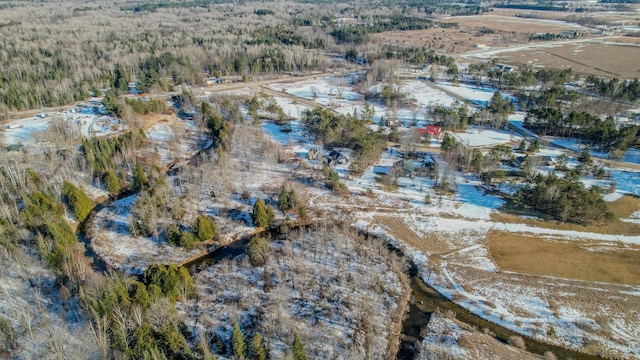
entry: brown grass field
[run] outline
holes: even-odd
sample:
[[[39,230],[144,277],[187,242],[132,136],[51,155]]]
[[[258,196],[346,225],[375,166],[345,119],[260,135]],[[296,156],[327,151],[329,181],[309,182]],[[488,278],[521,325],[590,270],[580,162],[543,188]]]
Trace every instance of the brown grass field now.
[[[573,242],[564,243],[544,240],[524,235],[492,231],[487,235],[488,241],[488,248],[492,259],[501,270],[540,275],[547,275],[565,278],[619,284],[640,285],[640,274],[637,270],[640,259],[640,248],[636,247],[629,249],[618,249],[610,251],[591,251],[586,249],[589,244],[585,242]]]
[[[490,215],[493,222],[525,224],[538,227],[561,230],[566,230],[607,234],[628,235],[636,235],[640,234],[640,224],[625,222],[618,220],[611,221],[605,225],[593,225],[587,226],[576,224],[566,223],[550,220],[549,221],[533,219],[524,219],[516,215],[495,212]],[[626,218],[640,209],[640,198],[629,196],[625,196],[609,204],[610,209],[618,219]]]
[[[619,24],[638,24],[637,14],[632,12],[591,12],[579,14],[571,12],[551,11],[524,10],[520,9],[512,9],[496,8],[492,11],[492,15],[510,16],[515,18],[517,14],[525,17],[543,19],[566,21],[571,21],[573,17],[593,18],[612,25]],[[640,6],[636,4],[627,4],[638,11]]]
[[[385,32],[371,35],[372,40],[387,44],[393,44],[403,46],[428,47],[439,53],[451,55],[465,53],[474,50],[478,50],[473,45],[477,43],[492,44],[493,47],[503,42],[501,34],[488,34],[478,35],[478,29],[462,27],[446,29],[438,28],[422,30],[416,30],[397,32]]]
[[[499,9],[489,14],[448,18],[439,21],[459,23],[457,28],[436,28],[432,29],[374,34],[370,37],[375,41],[403,46],[425,46],[433,49],[437,52],[452,55],[478,51],[477,44],[489,46],[488,50],[503,49],[515,46],[530,45],[528,49],[502,52],[494,56],[504,63],[520,66],[527,64],[537,67],[556,68],[572,68],[574,72],[582,74],[629,79],[640,77],[640,66],[637,60],[640,56],[640,37],[596,37],[595,31],[586,31],[574,23],[564,23],[560,21],[576,14],[560,12],[525,12],[535,18],[515,17],[524,11]],[[557,33],[577,29],[583,30],[583,38],[594,38],[590,41],[570,42],[528,42],[529,35],[539,33]],[[631,14],[617,14],[613,17],[609,14],[596,12],[584,15],[614,25],[639,25],[640,21]],[[486,61],[480,52],[476,59]]]
[[[484,44],[493,48],[502,48],[527,43],[530,34],[545,32],[558,33],[578,28],[574,25],[540,19],[519,18],[511,14],[499,15],[493,14],[465,16],[443,19],[439,22],[453,22],[458,23],[458,28],[437,28],[422,30],[385,32],[371,35],[372,39],[376,41],[404,46],[427,46],[439,53],[445,53],[449,55],[458,54],[476,50],[474,44]],[[493,32],[488,34],[486,29]]]
[[[490,15],[464,16],[454,18],[450,21],[458,22],[459,26],[464,26],[474,28],[487,28],[496,31],[514,32],[532,34],[543,32],[549,32],[556,33],[576,29],[576,25],[550,21],[541,19],[525,18],[492,14]]]
[[[524,64],[528,64],[536,67],[557,68],[571,67],[574,72],[593,75],[628,79],[640,77],[640,63],[638,59],[640,55],[640,46],[634,42],[640,39],[630,37],[625,46],[620,42],[613,43],[602,41],[595,41],[558,44],[553,46],[543,46],[512,52],[504,52],[497,55],[500,61],[520,66]],[[547,43],[539,43],[544,45]]]
[[[456,249],[447,241],[442,241],[437,233],[433,233],[426,237],[420,237],[400,218],[393,216],[375,216],[374,218],[378,224],[386,228],[389,233],[396,238],[399,239],[416,249],[425,253],[434,253],[443,254]]]

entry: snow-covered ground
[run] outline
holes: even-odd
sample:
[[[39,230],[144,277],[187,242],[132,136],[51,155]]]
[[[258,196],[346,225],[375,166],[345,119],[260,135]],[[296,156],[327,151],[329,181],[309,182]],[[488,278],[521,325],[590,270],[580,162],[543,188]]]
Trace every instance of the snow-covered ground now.
[[[498,131],[476,127],[469,127],[463,132],[451,132],[450,134],[455,137],[457,141],[468,147],[491,147],[502,144],[518,142],[522,141],[522,137],[519,135],[512,132],[504,131]]]
[[[406,295],[396,269],[376,243],[363,243],[355,236],[345,234],[330,224],[325,224],[312,231],[295,233],[288,237],[272,240],[266,266],[252,267],[245,256],[215,264],[195,276],[198,302],[189,305],[197,310],[192,315],[192,323],[200,334],[210,337],[214,334],[230,343],[231,331],[231,319],[237,319],[245,334],[250,338],[257,332],[264,337],[273,358],[285,358],[292,342],[292,335],[295,331],[301,336],[308,356],[319,359],[355,359],[384,358],[391,345],[389,341],[391,332],[396,331],[402,316],[399,312],[400,300]]]
[[[277,146],[260,140],[254,128],[235,129],[231,160],[222,158],[219,171],[206,172],[206,165],[192,170],[190,181],[198,183],[196,200],[189,203],[187,212],[201,211],[215,216],[226,236],[244,234],[252,229],[248,215],[253,201],[258,197],[274,199],[280,186],[287,181],[296,184],[309,209],[316,216],[326,216],[337,221],[349,220],[359,229],[383,236],[413,259],[425,281],[446,296],[474,313],[520,333],[575,348],[582,348],[594,342],[604,344],[606,351],[627,356],[640,356],[637,330],[640,326],[637,307],[604,319],[597,317],[608,307],[618,309],[616,304],[621,298],[635,305],[640,297],[640,288],[631,286],[598,285],[596,290],[590,283],[546,277],[515,274],[502,272],[492,259],[486,244],[488,231],[496,231],[533,235],[550,240],[587,241],[604,246],[613,244],[640,245],[640,236],[624,236],[549,229],[522,224],[493,223],[490,215],[505,203],[501,197],[485,193],[478,178],[452,173],[456,190],[453,196],[438,195],[433,189],[435,179],[399,177],[395,188],[382,183],[374,170],[390,166],[398,159],[393,151],[386,152],[379,164],[366,170],[362,176],[355,176],[348,171],[349,162],[335,168],[351,193],[348,197],[338,198],[323,187],[319,172],[314,172],[319,162],[302,159],[314,145],[302,135],[299,120],[291,121],[290,133],[273,123],[263,123],[260,128]],[[122,203],[101,212],[95,223],[112,230],[97,241],[107,242],[114,263],[125,261],[126,269],[140,269],[144,264],[134,255],[141,254],[157,261],[174,262],[190,256],[152,239],[137,239],[135,244],[128,236],[127,207],[134,199],[124,199]],[[347,81],[331,78],[296,83],[273,84],[271,88],[318,102],[344,114],[362,109],[364,103]],[[522,140],[517,134],[472,129],[458,135],[460,141],[470,146],[489,146]],[[624,193],[640,194],[638,173],[615,170],[616,191],[610,200]],[[218,333],[229,334],[229,328],[217,324],[237,314],[247,321],[258,314],[252,307],[241,310],[236,305],[223,309],[224,319],[204,314]],[[390,233],[396,230],[378,220],[382,216],[398,219],[416,239],[396,238]],[[285,98],[275,97],[278,103],[291,118],[298,119],[306,107]],[[479,101],[490,98],[494,92],[450,85],[459,91]],[[261,286],[254,270],[228,265],[239,272],[237,276],[257,287]],[[148,131],[153,141],[166,142],[173,138],[168,128],[160,127]],[[563,294],[571,298],[596,296],[600,307],[570,303],[562,299]],[[440,92],[422,95],[425,106],[447,100]],[[418,117],[420,112],[397,108],[399,118]],[[237,296],[223,291],[217,295],[203,287],[202,292],[214,301],[217,296]],[[387,116],[389,109],[376,103],[376,116]],[[560,150],[542,148],[541,154],[556,156],[561,154]],[[346,330],[331,327],[323,330],[345,335]],[[203,195],[209,187],[215,191],[215,200]],[[433,154],[443,174],[444,159]],[[252,199],[242,200],[239,194],[247,190]],[[209,277],[216,277],[220,268],[209,269]],[[512,116],[513,122],[522,121],[522,113]],[[420,82],[408,82],[405,87],[418,86]],[[606,338],[604,329],[608,329],[611,338]],[[424,204],[428,194],[431,204]]]
[[[640,287],[603,284],[594,289],[592,283],[559,279],[551,277],[523,275],[499,271],[485,246],[487,233],[492,230],[511,233],[534,234],[538,237],[565,241],[572,240],[613,245],[621,243],[640,244],[640,236],[621,236],[546,229],[519,224],[503,224],[479,219],[442,217],[427,209],[416,206],[410,209],[399,209],[399,218],[419,236],[425,239],[436,236],[438,242],[444,242],[450,245],[439,245],[446,254],[432,257],[430,252],[421,252],[402,244],[404,240],[391,238],[392,243],[396,243],[421,267],[423,279],[445,296],[474,313],[495,323],[526,335],[578,349],[584,349],[589,344],[598,343],[610,354],[622,354],[638,356],[638,342],[627,337],[612,341],[606,338],[608,332],[599,329],[615,329],[621,333],[635,334],[640,324]],[[361,220],[357,223],[358,227],[389,238],[389,230],[378,225],[371,213],[362,213],[357,215]],[[607,307],[615,307],[617,312],[611,317],[600,317]],[[597,297],[597,302],[569,301],[583,297]],[[633,305],[622,309],[617,305],[621,298]],[[460,209],[448,207],[454,214]]]
[[[130,229],[131,208],[138,195],[133,195],[116,202],[97,213],[91,230],[90,228],[91,247],[107,264],[121,271],[137,274],[141,274],[150,264],[179,263],[197,255],[204,251],[200,248],[195,248],[189,251],[182,248],[171,246],[164,239],[132,236]]]
[[[173,119],[172,123],[166,122],[157,123],[146,129],[145,133],[152,146],[148,147],[153,151],[149,155],[155,157],[157,156],[160,163],[165,166],[177,161],[182,160],[189,159],[194,153],[210,144],[205,134],[198,132],[193,121],[180,121]]]
[[[365,105],[364,96],[358,93],[350,83],[351,79],[328,77],[295,83],[275,83],[268,86],[273,90],[285,92],[292,95],[316,102],[320,105],[326,106],[343,115],[352,115],[356,112],[361,113]],[[387,119],[396,118],[406,127],[416,124],[423,126],[428,118],[427,112],[432,108],[439,105],[451,107],[460,101],[442,91],[429,86],[422,80],[406,80],[401,83],[399,89],[414,105],[407,107],[401,106],[397,108],[388,107],[378,102],[369,102],[374,111],[373,120],[377,123],[383,117]],[[302,110],[299,105],[292,109],[291,101],[275,97],[276,101],[291,117],[298,118]],[[378,83],[367,90],[381,92],[382,85]]]
[[[415,358],[422,360],[435,359],[472,359],[476,360],[493,359],[511,359],[515,360],[526,359],[537,359],[539,358],[525,351],[502,343],[496,340],[489,335],[484,333],[440,312],[434,312],[431,317],[429,323],[424,330],[425,336],[421,344],[419,356]]]
[[[55,358],[88,359],[100,357],[98,345],[91,333],[91,326],[77,302],[61,294],[57,276],[52,270],[19,249],[10,252],[0,248],[0,319],[10,326],[10,337],[14,339],[15,343],[8,338],[4,327],[0,333],[2,337],[0,356],[4,359],[51,359]]]
[[[490,100],[493,96],[496,90],[492,88],[484,88],[472,86],[464,84],[438,83],[438,87],[439,86],[455,94],[470,100],[470,101],[481,106],[487,106]]]
[[[77,130],[83,137],[102,136],[123,130],[123,125],[118,119],[95,112],[93,108],[89,107],[77,107],[63,112],[49,113],[45,113],[32,117],[13,121],[6,123],[0,134],[0,142],[6,145],[14,145],[21,144],[27,147],[34,146],[43,141],[47,141],[45,134],[53,122],[60,121],[65,123],[68,127]]]
[[[440,105],[447,107],[451,107],[459,101],[446,93],[428,86],[424,80],[407,80],[401,85],[400,90],[410,98],[414,99],[419,108],[424,109]]]

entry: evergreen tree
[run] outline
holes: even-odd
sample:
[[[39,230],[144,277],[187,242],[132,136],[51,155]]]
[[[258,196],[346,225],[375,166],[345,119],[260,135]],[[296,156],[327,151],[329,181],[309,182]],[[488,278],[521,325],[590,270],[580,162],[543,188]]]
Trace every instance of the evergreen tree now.
[[[251,360],[267,360],[267,350],[263,342],[262,336],[258,333],[256,333],[253,338],[251,346],[250,357]]]
[[[171,224],[167,230],[167,242],[172,245],[177,246],[180,242],[180,237],[181,233],[180,230],[176,224]]]
[[[279,194],[278,199],[278,208],[283,212],[291,209],[292,208],[290,204],[289,199],[288,193],[284,185],[283,185]]]
[[[215,338],[215,342],[216,350],[218,354],[226,354],[227,352],[227,347],[223,339],[220,335],[216,335]]]
[[[531,142],[527,150],[528,153],[535,153],[539,151],[540,147],[540,145],[538,139],[536,139],[532,142]]]
[[[92,209],[93,205],[89,197],[82,190],[71,183],[65,180],[63,183],[62,195],[71,209],[77,221],[82,222],[86,217]]]
[[[254,267],[261,266],[265,265],[270,252],[269,245],[268,241],[264,238],[260,237],[256,237],[251,239],[248,245],[248,250],[247,250],[250,262]]]
[[[275,212],[274,208],[270,205],[267,205],[266,209],[267,219],[267,225],[272,223],[275,218]]]
[[[119,109],[117,97],[117,90],[114,88],[110,88],[105,94],[102,101],[106,111],[113,114],[117,114]]]
[[[526,151],[526,141],[523,139],[519,145],[518,150],[518,152],[523,153]]]
[[[188,295],[194,290],[193,280],[189,273],[184,267],[180,267],[176,265],[167,265],[151,264],[145,271],[143,274],[144,283],[148,284],[149,293],[153,297],[158,296],[156,288],[152,292],[152,286],[158,286],[162,294],[168,297],[174,298],[182,294]]]
[[[143,169],[139,162],[136,162],[136,164],[133,171],[133,184],[134,186],[142,188],[148,181]]]
[[[590,152],[590,150],[587,146],[578,157],[579,162],[585,166],[590,166],[594,163],[593,162]]]
[[[192,249],[195,244],[196,240],[194,236],[191,232],[187,231],[183,231],[180,236],[179,245],[179,246],[183,247],[187,249]]]
[[[291,188],[288,194],[288,200],[290,208],[294,208],[297,206],[298,198],[297,200],[297,195],[295,191],[295,189]]]
[[[304,349],[304,347],[300,338],[300,337],[297,332],[295,333],[294,334],[294,339],[292,351],[293,351],[293,359],[296,360],[308,360],[308,358]]]
[[[114,171],[110,169],[107,169],[104,174],[103,177],[103,181],[105,188],[109,193],[114,194],[118,193],[120,189],[120,186],[119,181]]]
[[[267,213],[267,209],[265,203],[263,199],[259,198],[256,202],[253,207],[252,214],[252,220],[255,226],[260,227],[266,227],[269,223],[269,218]]]
[[[215,236],[216,232],[216,226],[213,219],[209,216],[205,215],[199,215],[193,225],[192,230],[193,234],[197,240],[201,241],[205,241],[211,239]]]
[[[135,282],[131,286],[131,292],[130,290],[131,297],[134,302],[139,304],[143,309],[147,309],[151,305],[152,301],[150,296],[147,291],[145,285],[137,281],[133,281]]]
[[[232,344],[232,348],[234,355],[238,358],[242,360],[246,358],[247,354],[247,346],[245,341],[244,336],[236,319],[233,321]]]
[[[441,150],[445,152],[449,152],[455,149],[455,148],[457,144],[456,140],[450,135],[446,133],[443,139],[441,146]]]

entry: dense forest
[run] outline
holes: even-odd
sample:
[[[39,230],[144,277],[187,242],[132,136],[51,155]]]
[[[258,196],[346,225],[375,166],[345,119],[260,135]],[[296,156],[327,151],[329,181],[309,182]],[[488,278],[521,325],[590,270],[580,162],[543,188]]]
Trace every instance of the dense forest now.
[[[247,75],[289,71],[322,70],[325,63],[315,50],[333,49],[346,54],[342,45],[364,45],[369,33],[396,30],[422,29],[433,26],[426,13],[416,12],[418,5],[412,2],[387,4],[391,7],[403,7],[416,15],[382,15],[368,8],[358,8],[357,23],[342,26],[336,19],[334,12],[304,3],[281,4],[267,10],[250,7],[225,7],[226,1],[207,1],[179,2],[167,1],[154,3],[133,3],[77,7],[67,4],[55,8],[49,3],[29,21],[13,21],[1,27],[0,61],[6,66],[0,77],[0,115],[5,117],[12,111],[64,105],[103,94],[109,88],[127,93],[130,83],[135,83],[138,93],[166,91],[172,86],[182,84],[200,84],[205,76]],[[417,56],[406,54],[402,56],[417,64],[424,60],[433,61],[434,53]],[[41,24],[56,23],[56,43],[50,41],[49,30]],[[12,9],[15,18],[27,20],[21,8]],[[345,16],[355,10],[347,6],[341,9]],[[427,7],[443,8],[447,6],[432,3]],[[26,34],[16,38],[10,34]],[[215,24],[204,28],[202,23]],[[456,26],[452,23],[438,26]],[[94,23],[93,18],[103,19]]]
[[[527,115],[524,122],[524,126],[539,134],[544,135],[558,136],[576,138],[593,147],[606,151],[621,150],[625,150],[629,147],[637,144],[639,126],[634,125],[618,127],[614,119],[610,116],[603,120],[598,117],[585,112],[572,112],[565,116],[560,109],[553,107],[538,107],[530,110]]]

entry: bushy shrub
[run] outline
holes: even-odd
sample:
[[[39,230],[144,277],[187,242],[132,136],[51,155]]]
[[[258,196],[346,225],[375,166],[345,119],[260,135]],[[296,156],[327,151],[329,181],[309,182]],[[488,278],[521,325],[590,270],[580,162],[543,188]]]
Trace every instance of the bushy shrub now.
[[[264,266],[268,258],[270,250],[269,247],[269,242],[264,238],[260,237],[256,237],[251,239],[248,246],[248,250],[247,250],[250,262],[252,266],[256,267],[260,266]]]
[[[278,197],[278,208],[282,211],[286,211],[295,208],[297,205],[297,195],[294,189],[287,190],[285,186],[283,185],[280,193]]]
[[[526,349],[526,346],[524,341],[522,337],[513,335],[508,338],[507,343],[511,346],[516,347],[522,349]]]
[[[163,295],[172,298],[183,295],[190,295],[194,289],[193,280],[190,274],[184,267],[180,267],[172,264],[168,265],[156,264],[151,264],[145,271],[143,275],[143,280],[149,287],[150,290],[152,285],[157,285],[161,290]]]
[[[269,222],[270,222],[269,215],[267,211],[267,207],[263,199],[259,198],[256,202],[253,207],[252,214],[252,221],[256,227],[264,227],[268,226]]]
[[[212,217],[205,215],[199,215],[196,219],[192,227],[192,232],[196,239],[200,241],[205,241],[211,239],[215,236],[217,230],[216,226]]]

